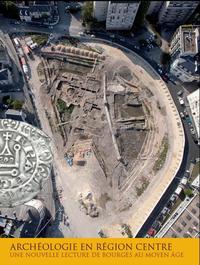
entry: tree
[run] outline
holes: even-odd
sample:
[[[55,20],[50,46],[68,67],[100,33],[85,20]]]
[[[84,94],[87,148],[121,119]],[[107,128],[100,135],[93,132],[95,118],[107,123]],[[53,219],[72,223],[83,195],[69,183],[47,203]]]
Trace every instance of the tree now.
[[[140,46],[147,46],[148,44],[148,42],[146,40],[142,39],[140,40],[139,41]]]
[[[189,197],[193,197],[193,195],[194,195],[192,190],[189,188],[188,188],[184,190],[184,194]]]
[[[139,27],[143,26],[145,16],[149,7],[150,3],[150,1],[141,1],[140,4],[138,11],[136,15],[136,18],[135,18],[133,27],[135,28],[139,28]]]
[[[9,106],[9,108],[14,108],[12,109],[18,110],[22,109],[23,103],[23,101],[15,99],[8,99],[7,102]]]
[[[18,110],[22,109],[23,103],[22,101],[18,100],[13,100],[13,101],[12,105],[14,109]]]
[[[163,52],[161,55],[161,56],[160,60],[162,65],[165,66],[169,66],[170,65],[171,57],[169,53]]]
[[[0,8],[1,12],[5,17],[19,19],[19,12],[17,7],[14,2],[15,1],[1,1],[0,4]]]
[[[83,23],[90,23],[94,21],[93,16],[93,1],[86,1],[84,4],[82,11],[82,17]]]
[[[6,105],[8,104],[8,100],[10,99],[10,95],[7,95],[2,98],[2,103]]]

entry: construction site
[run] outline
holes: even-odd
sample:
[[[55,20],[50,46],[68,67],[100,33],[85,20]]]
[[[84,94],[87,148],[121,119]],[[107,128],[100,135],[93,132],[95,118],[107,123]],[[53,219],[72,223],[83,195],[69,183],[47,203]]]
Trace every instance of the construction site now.
[[[41,80],[43,90],[49,97],[54,112],[49,112],[50,108],[45,111],[53,132],[61,134],[62,139],[61,148],[67,164],[70,167],[88,168],[89,160],[96,160],[96,164],[99,168],[98,175],[94,174],[96,170],[92,165],[88,171],[90,179],[88,184],[96,199],[104,194],[95,194],[95,189],[92,188],[93,183],[102,183],[102,187],[109,200],[121,200],[117,207],[122,210],[131,206],[133,201],[146,189],[154,173],[161,168],[167,154],[163,154],[163,158],[159,165],[157,160],[167,145],[167,132],[166,128],[159,128],[156,122],[164,120],[165,110],[160,107],[155,95],[151,91],[151,87],[145,87],[135,74],[131,71],[126,62],[112,58],[100,49],[86,45],[82,48],[71,47],[60,44],[42,49],[42,60],[38,67],[38,73]],[[128,189],[131,183],[131,196],[128,201],[124,199],[122,194]],[[149,161],[142,171],[143,161]],[[134,186],[131,182],[135,177]]]
[[[135,206],[145,194],[146,190],[157,182],[156,176],[165,166],[170,147],[169,140],[169,129],[166,121],[167,107],[157,94],[154,84],[150,82],[143,82],[139,75],[140,70],[135,71],[131,60],[124,55],[120,58],[118,54],[123,52],[116,50],[116,55],[110,51],[111,47],[94,43],[85,43],[69,45],[62,42],[56,45],[52,44],[42,48],[38,58],[37,73],[40,83],[38,100],[42,100],[43,109],[50,128],[55,146],[54,152],[59,154],[62,174],[66,174],[66,184],[69,188],[72,196],[78,205],[80,210],[93,221],[101,220],[99,227],[110,224],[125,223],[135,210]],[[64,194],[66,200],[68,195]]]

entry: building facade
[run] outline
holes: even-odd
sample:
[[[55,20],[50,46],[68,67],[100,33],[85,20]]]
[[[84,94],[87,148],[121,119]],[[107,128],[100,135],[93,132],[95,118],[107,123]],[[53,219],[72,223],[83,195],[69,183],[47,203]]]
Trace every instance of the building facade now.
[[[199,115],[200,97],[200,89],[197,89],[197,90],[193,92],[187,96],[187,100],[188,100],[192,116],[193,122],[195,126],[195,130],[198,138],[200,142],[200,119]]]
[[[198,1],[164,1],[164,2],[161,9],[159,13],[158,23],[161,24],[163,24],[169,26],[174,26],[184,24],[190,17],[197,7],[199,3]]]
[[[147,15],[154,16],[152,15],[157,15],[161,8],[164,2],[162,1],[150,1],[150,3],[147,13]]]
[[[47,213],[46,208],[42,202],[43,201],[41,201],[37,199],[32,199],[32,200],[26,203],[19,206],[17,206],[13,208],[1,208],[0,215],[0,235],[3,234],[10,237],[21,238],[34,238],[34,237],[39,235],[40,233],[40,229],[44,226],[46,221],[45,221]]]
[[[106,1],[94,1],[93,4],[93,17],[99,22],[106,21],[108,6],[108,2]]]
[[[170,47],[170,52],[172,61],[171,70],[170,68],[171,73],[181,80],[183,82],[189,82],[198,81],[199,77],[199,66],[197,62],[197,55],[199,51],[200,43],[200,30],[199,26],[191,25],[183,25],[178,28],[174,34],[173,38],[172,39]]]
[[[106,23],[106,29],[109,30],[130,30],[132,27],[138,10],[140,3],[139,1],[131,1],[127,2],[121,1],[109,1],[107,14]]]
[[[4,47],[0,42],[0,86],[4,86],[12,84],[12,77],[10,69],[11,65],[11,62],[9,57],[8,54],[6,47]]]

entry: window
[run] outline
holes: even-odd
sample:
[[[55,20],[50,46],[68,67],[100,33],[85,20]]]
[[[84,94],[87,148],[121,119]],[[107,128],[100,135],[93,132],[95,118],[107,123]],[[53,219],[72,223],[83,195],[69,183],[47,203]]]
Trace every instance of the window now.
[[[188,221],[192,219],[193,218],[189,215],[186,216],[186,217]]]
[[[197,211],[193,208],[191,211],[193,214],[196,214]]]
[[[198,226],[198,222],[196,220],[195,222],[194,220],[193,225],[197,227]]]
[[[177,229],[177,232],[181,233],[182,231],[182,230],[179,226]]]
[[[186,238],[192,237],[187,233],[184,233],[183,237]]]
[[[191,233],[193,232],[193,229],[191,227],[187,230]]]
[[[186,222],[184,221],[181,223],[184,228],[186,226]]]

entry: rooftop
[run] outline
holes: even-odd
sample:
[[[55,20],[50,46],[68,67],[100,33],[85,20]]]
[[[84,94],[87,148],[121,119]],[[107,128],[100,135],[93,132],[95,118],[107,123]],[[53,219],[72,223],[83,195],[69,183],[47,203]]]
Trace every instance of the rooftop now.
[[[1,70],[0,71],[0,81],[8,80],[8,69],[3,69]]]
[[[183,32],[183,46],[184,52],[198,53],[197,52],[196,37],[196,36],[195,32],[194,32],[188,31],[190,32]]]
[[[5,115],[7,119],[11,119],[21,121],[23,121],[22,115],[22,111],[20,111],[12,109],[8,109],[5,113]]]
[[[189,71],[192,75],[194,75],[198,73],[196,65],[196,61],[193,56],[187,55],[189,56],[182,56],[182,57],[178,59],[178,65],[182,66],[183,67]]]
[[[5,228],[8,223],[12,224],[11,225],[11,229],[10,233],[15,237],[34,237],[38,230],[41,220],[44,216],[45,215],[41,215],[39,211],[39,207],[35,207],[30,205],[27,203],[28,204],[23,204],[19,206],[17,206],[13,208],[1,208],[0,213],[0,226]],[[37,200],[32,200],[35,201],[39,201]],[[42,203],[39,200],[40,204]]]
[[[7,54],[4,46],[3,45],[2,46],[0,42],[0,61],[3,61],[7,60]]]
[[[182,43],[182,52],[184,53],[188,53],[197,54],[199,49],[198,49],[199,31],[199,26],[193,25],[195,26],[185,25],[184,26],[180,26],[181,39]]]
[[[28,6],[21,7],[19,8],[20,14],[21,15],[25,16],[29,16],[31,12],[32,13],[39,12],[39,13],[46,12],[51,12],[52,8],[51,10],[51,6],[47,5],[36,5],[31,6],[27,7]]]
[[[200,127],[199,120],[200,122],[199,117],[199,110],[200,94],[200,89],[198,89],[196,90],[187,96],[187,99],[189,103],[192,115],[192,117],[194,121],[198,137],[199,139],[200,137]]]
[[[169,224],[164,227],[162,233],[162,229],[161,229],[159,237],[162,235],[162,237],[169,238],[169,237],[176,238],[176,237],[181,238],[188,238],[186,237],[193,238],[198,237],[199,233],[199,210],[200,206],[199,199],[199,194],[195,194],[193,198],[190,199],[189,200],[187,196],[186,198],[168,221]],[[177,214],[177,217],[174,216]]]

